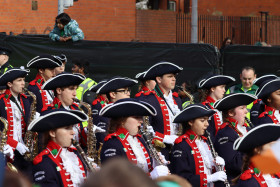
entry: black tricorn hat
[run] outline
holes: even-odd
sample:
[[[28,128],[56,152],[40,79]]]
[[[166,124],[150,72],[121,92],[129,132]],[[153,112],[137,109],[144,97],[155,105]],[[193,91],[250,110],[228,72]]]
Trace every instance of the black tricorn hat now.
[[[122,117],[137,116],[148,116],[153,115],[153,116],[157,115],[157,113],[154,107],[146,102],[131,98],[127,98],[125,99],[121,99],[114,103],[106,105],[106,106],[102,108],[99,114],[100,115],[105,117],[114,118]]]
[[[43,112],[41,116],[38,118],[32,121],[28,127],[28,130],[36,132],[45,132],[54,129],[72,125],[88,120],[88,116],[83,112],[78,110],[67,110],[63,108],[59,108],[61,109],[54,109]]]
[[[278,79],[280,77],[275,76],[277,75],[271,74],[266,74],[268,75],[264,75],[254,80],[253,83],[254,84],[258,86],[259,86],[264,82],[270,80]]]
[[[101,85],[99,89],[97,89],[96,93],[99,94],[104,94],[108,93],[112,91],[114,91],[120,88],[123,88],[130,87],[138,83],[138,81],[133,79],[127,78],[129,77],[121,77],[117,76],[119,77],[114,77],[110,79],[102,85]]]
[[[42,69],[51,68],[60,67],[62,65],[62,61],[57,56],[45,54],[43,55],[37,56],[32,59],[27,63],[27,67],[30,68],[40,69],[41,67]]]
[[[8,82],[11,82],[16,79],[22,77],[26,77],[26,76],[30,71],[29,69],[13,68],[8,70],[5,73],[0,76],[0,86],[6,86]]]
[[[47,90],[55,90],[56,88],[60,88],[74,85],[78,85],[82,83],[85,78],[86,77],[81,74],[77,74],[79,73],[74,74],[65,72],[63,72],[48,80],[43,84],[42,89]]]
[[[223,98],[219,100],[214,103],[214,108],[215,108],[221,111],[226,111],[234,108],[239,106],[246,105],[250,104],[252,102],[258,98],[254,95],[245,93],[232,93],[227,95]]]
[[[217,111],[210,109],[209,109],[205,106],[201,104],[190,104],[192,105],[188,105],[186,108],[176,115],[173,121],[173,123],[180,123],[187,122],[194,119],[201,117],[208,116],[210,117],[211,116]]]
[[[255,148],[266,144],[271,142],[275,141],[280,138],[280,126],[272,123],[268,123],[270,124],[263,124],[256,127],[251,130],[246,134],[242,137],[239,137],[239,138],[235,140],[233,147],[234,150],[237,150],[243,152],[247,152],[251,151]]]
[[[89,88],[89,91],[96,92],[97,92],[98,89],[109,80],[105,79],[100,81],[99,80],[98,84],[94,85]]]
[[[220,75],[212,75],[210,76],[206,77],[208,78],[202,79],[199,83],[199,88],[208,88],[206,89],[220,85],[226,85],[231,83],[235,81],[235,78],[231,77],[232,76]]]
[[[260,86],[256,92],[256,96],[261,99],[262,99],[268,96],[273,92],[279,89],[280,89],[280,79],[275,79],[273,80],[268,80],[263,82]]]
[[[154,80],[156,77],[161,76],[165,74],[173,73],[175,74],[180,72],[184,69],[183,68],[176,65],[172,63],[168,62],[159,62],[148,69],[143,76],[143,79],[148,80]]]

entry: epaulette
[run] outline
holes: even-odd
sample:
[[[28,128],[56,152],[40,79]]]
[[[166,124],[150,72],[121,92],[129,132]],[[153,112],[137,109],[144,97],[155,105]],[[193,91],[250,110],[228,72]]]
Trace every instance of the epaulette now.
[[[37,81],[35,79],[33,80],[29,83],[29,85],[33,85],[34,86],[35,85]]]
[[[118,136],[117,135],[116,133],[111,133],[113,134],[108,134],[104,139],[104,141],[108,141],[110,139],[114,136]]]
[[[184,139],[188,138],[187,137],[186,135],[183,135],[179,137],[175,140],[175,144],[181,143],[183,140]]]
[[[249,169],[247,170],[240,175],[240,179],[243,180],[247,180],[251,178],[252,178],[252,174],[254,173],[253,170]]]
[[[261,99],[256,99],[253,103],[253,104],[257,104],[260,100],[261,102]]]
[[[267,113],[268,112],[266,112],[267,111],[263,112],[257,117],[260,118],[264,117]]]
[[[172,94],[173,96],[178,98],[179,96],[177,92],[173,92]]]
[[[93,106],[100,102],[99,99],[95,99],[92,103]]]
[[[47,149],[46,149],[40,153],[34,158],[33,163],[35,165],[40,164],[38,163],[42,162],[42,157],[45,155],[49,154],[51,152]]]
[[[142,91],[141,91],[139,92],[135,95],[135,97],[139,97],[143,94],[145,93]]]
[[[78,108],[80,106],[76,103],[71,104],[75,106]]]
[[[227,122],[225,123],[224,123],[220,126],[220,130],[225,128],[228,124],[228,122]]]
[[[1,100],[4,96],[5,98],[5,94],[1,94],[0,97]]]

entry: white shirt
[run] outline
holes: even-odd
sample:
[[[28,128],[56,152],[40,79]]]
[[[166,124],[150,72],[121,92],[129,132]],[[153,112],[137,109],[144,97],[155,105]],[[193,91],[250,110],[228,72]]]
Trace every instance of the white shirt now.
[[[196,139],[195,142],[196,143],[202,157],[204,166],[204,173],[207,175],[211,175],[212,173],[212,168],[215,166],[213,160],[214,162],[214,159],[208,146],[207,143],[206,143],[202,140]],[[207,185],[208,187],[212,187],[215,185],[212,183],[208,183]]]
[[[22,127],[21,120],[22,116],[21,112],[17,106],[14,102],[10,100],[11,104],[12,111],[13,117],[13,139],[19,142],[24,143],[22,139]],[[16,102],[17,102],[21,109],[22,110],[21,104],[20,103],[16,97],[15,98]]]
[[[236,126],[238,130],[243,134],[241,135],[245,135],[247,132],[247,130],[245,126],[238,124],[236,125],[238,126]]]
[[[48,90],[44,90],[46,93],[47,98],[48,102],[48,104],[51,104],[53,101],[54,94],[52,90],[50,90],[46,91]]]
[[[270,174],[264,174],[263,176],[266,182],[268,187],[279,187],[280,185],[280,180],[276,178],[272,178]]]
[[[164,95],[164,97],[168,105],[167,107],[169,115],[170,127],[170,131],[171,129],[170,134],[173,135],[177,135],[178,130],[179,126],[179,124],[177,123],[172,123],[176,114],[178,114],[180,112],[180,108],[179,110],[178,105],[175,104],[173,99],[172,92],[171,90],[168,95],[169,96]],[[171,111],[170,109],[171,107]],[[173,114],[174,112],[174,116]]]
[[[74,140],[78,141],[79,143],[79,126],[80,125],[76,124],[73,126],[74,134]],[[62,106],[67,110],[71,110],[69,106]]]
[[[278,121],[279,124],[280,122],[280,117],[279,110],[275,110],[274,115]]]

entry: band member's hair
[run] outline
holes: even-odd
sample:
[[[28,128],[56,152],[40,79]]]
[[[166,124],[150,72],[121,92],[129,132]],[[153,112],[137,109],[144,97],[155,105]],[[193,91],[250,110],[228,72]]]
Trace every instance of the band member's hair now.
[[[198,89],[200,102],[204,102],[209,94],[210,94],[210,89]]]
[[[103,165],[102,164],[102,169],[95,173],[93,173],[89,176],[87,180],[82,186],[83,187],[138,187],[158,187],[158,186],[142,169],[137,166],[132,164],[126,159],[118,157],[119,158],[113,158],[111,159]]]
[[[14,172],[9,170],[10,169],[6,169],[5,172],[3,184],[4,187],[32,187],[32,185],[30,181],[24,176],[19,172],[19,173]]]
[[[110,134],[115,132],[126,122],[127,118],[128,117],[122,117],[120,118],[111,118],[109,124],[108,133]]]

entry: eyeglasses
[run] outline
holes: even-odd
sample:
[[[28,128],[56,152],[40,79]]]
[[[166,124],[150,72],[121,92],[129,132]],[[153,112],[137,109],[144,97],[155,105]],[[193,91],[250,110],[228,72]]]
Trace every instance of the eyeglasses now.
[[[120,90],[113,91],[115,92],[124,92],[122,93],[127,94],[131,92],[131,89],[124,89]]]

